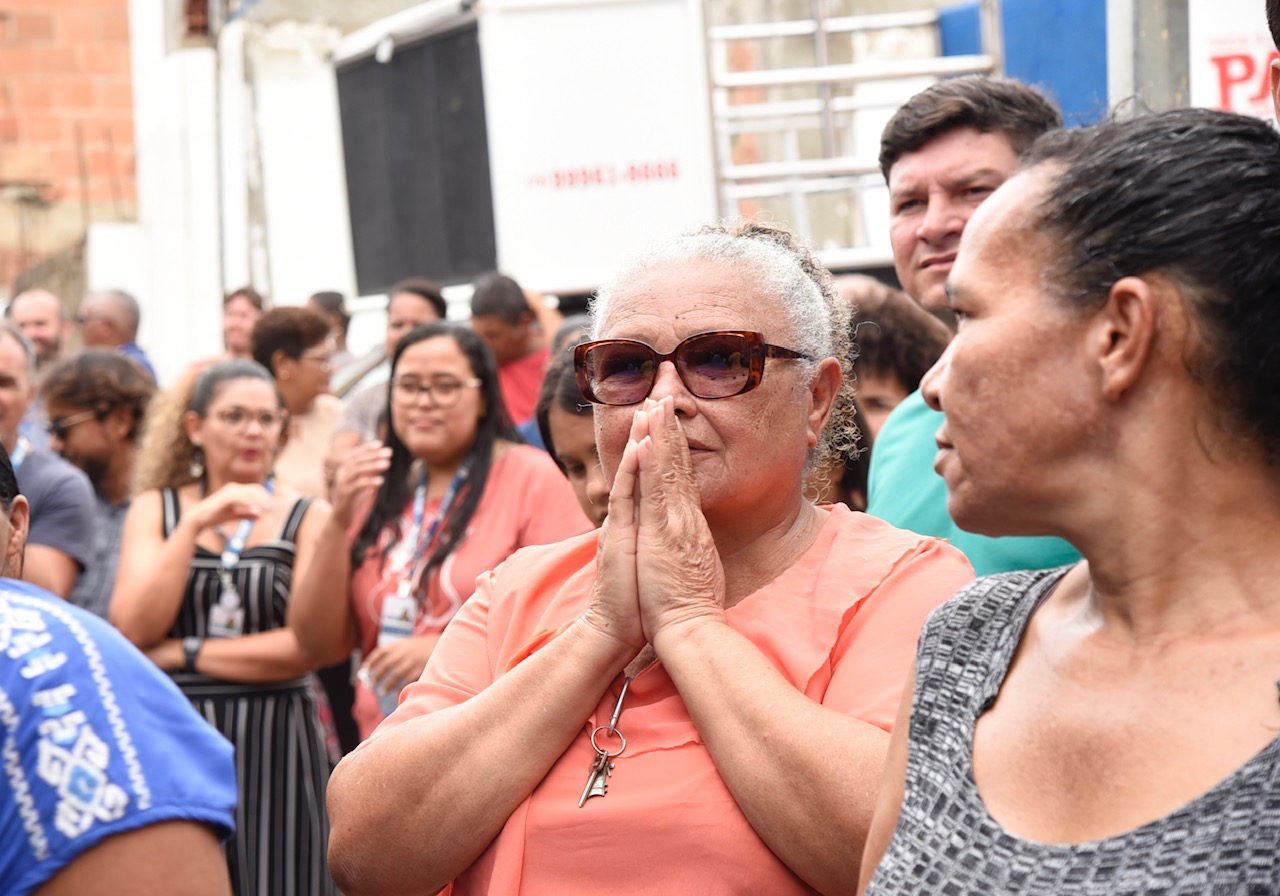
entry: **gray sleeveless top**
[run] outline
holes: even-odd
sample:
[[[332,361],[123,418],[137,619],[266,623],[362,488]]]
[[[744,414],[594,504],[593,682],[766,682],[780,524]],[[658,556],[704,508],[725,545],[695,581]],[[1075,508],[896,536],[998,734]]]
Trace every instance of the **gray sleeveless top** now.
[[[993,894],[1160,894],[1180,896],[1280,894],[1280,739],[1274,740],[1242,767],[1206,794],[1161,819],[1114,838],[1077,845],[1046,845],[1022,840],[1004,831],[987,812],[974,784],[972,742],[977,717],[994,702],[1031,614],[1067,568],[1011,573],[978,579],[932,615],[922,631],[910,728],[905,792],[898,826],[868,890],[869,895],[918,893],[975,896]]]

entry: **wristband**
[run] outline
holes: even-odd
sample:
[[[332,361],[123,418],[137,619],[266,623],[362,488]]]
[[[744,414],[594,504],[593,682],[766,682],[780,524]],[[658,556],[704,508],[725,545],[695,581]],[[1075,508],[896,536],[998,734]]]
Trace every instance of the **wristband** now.
[[[184,655],[184,662],[183,671],[192,673],[196,673],[196,663],[198,655],[203,645],[203,639],[195,636],[189,636],[182,639],[182,647]]]

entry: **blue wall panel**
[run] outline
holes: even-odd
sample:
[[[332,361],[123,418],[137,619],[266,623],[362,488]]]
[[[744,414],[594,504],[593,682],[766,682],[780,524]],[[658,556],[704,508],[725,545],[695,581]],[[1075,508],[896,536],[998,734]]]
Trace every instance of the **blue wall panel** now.
[[[1005,74],[1041,87],[1061,105],[1068,126],[1097,122],[1107,114],[1106,0],[1003,0],[1002,9],[1005,56]],[[944,56],[981,53],[977,3],[968,3],[939,11],[939,25]]]

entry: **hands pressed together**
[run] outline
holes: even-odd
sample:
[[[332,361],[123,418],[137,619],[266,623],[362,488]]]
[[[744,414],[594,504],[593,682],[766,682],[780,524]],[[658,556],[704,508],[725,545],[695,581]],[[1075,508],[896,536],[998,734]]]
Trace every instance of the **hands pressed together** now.
[[[585,618],[605,633],[638,651],[647,643],[657,645],[661,638],[702,623],[724,621],[725,579],[720,557],[702,510],[688,444],[669,397],[658,401],[646,400],[636,412],[610,495],[609,513],[601,531],[596,592]]]

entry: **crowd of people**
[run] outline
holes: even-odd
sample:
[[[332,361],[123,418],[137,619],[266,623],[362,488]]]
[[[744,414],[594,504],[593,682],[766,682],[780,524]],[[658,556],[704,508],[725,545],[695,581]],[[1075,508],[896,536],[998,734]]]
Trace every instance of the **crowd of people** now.
[[[469,322],[449,322],[438,284],[416,276],[389,288],[385,351],[372,360],[351,355],[341,293],[272,308],[250,287],[225,297],[223,353],[160,385],[137,340],[139,304],[119,289],[86,294],[74,314],[44,289],[17,294],[0,326],[0,707],[8,774],[0,873],[4,893],[348,894],[615,893],[1280,893],[1280,702],[1277,698],[1280,539],[1280,316],[1280,134],[1270,122],[1200,108],[1148,113],[1072,129],[1037,89],[1008,79],[962,76],[922,90],[891,117],[880,142],[898,290],[863,276],[834,276],[783,225],[727,221],[654,244],[601,283],[586,317],[565,319],[508,275],[477,279]],[[1269,19],[1280,42],[1280,0],[1268,2]],[[1280,61],[1271,77],[1280,117]]]

